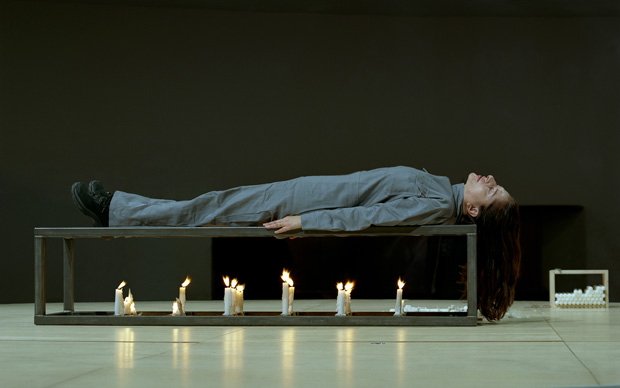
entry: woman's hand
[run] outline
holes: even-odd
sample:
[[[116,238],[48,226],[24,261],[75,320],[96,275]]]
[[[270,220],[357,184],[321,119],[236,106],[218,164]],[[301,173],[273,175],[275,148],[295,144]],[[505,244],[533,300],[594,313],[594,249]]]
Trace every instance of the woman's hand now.
[[[279,234],[303,228],[302,227],[301,222],[301,216],[286,216],[286,217],[263,224],[264,227],[268,229],[277,229],[274,234]]]

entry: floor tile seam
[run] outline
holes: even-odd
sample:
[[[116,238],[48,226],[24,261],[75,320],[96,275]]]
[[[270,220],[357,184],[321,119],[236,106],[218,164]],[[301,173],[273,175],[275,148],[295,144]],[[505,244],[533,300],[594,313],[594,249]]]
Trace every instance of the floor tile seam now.
[[[106,367],[102,367],[96,368],[80,374],[79,375],[75,375],[62,381],[57,382],[50,385],[45,386],[45,388],[54,388],[71,381],[91,374],[96,373],[107,368],[107,365]]]
[[[562,336],[557,331],[554,326],[550,323],[547,317],[543,317],[549,324],[552,330],[557,334],[559,338],[561,338],[564,345],[568,350],[575,358],[590,374],[592,378],[593,378],[597,385],[601,385],[601,383],[596,377],[592,371],[587,366],[575,353]]]
[[[237,332],[245,330],[249,328],[248,326],[241,326],[237,327],[234,327],[234,329],[226,333],[224,333],[196,342],[197,343],[203,343],[214,340],[223,338]],[[221,327],[228,328],[233,328],[232,326],[223,326]]]
[[[564,342],[564,344],[569,351],[590,374],[594,380],[598,385],[602,385],[601,383],[591,369],[585,364],[583,360],[581,360],[569,345],[568,343]]]
[[[73,380],[75,380],[94,373],[105,370],[109,368],[114,368],[113,364],[108,364],[108,365],[93,369],[88,371],[59,382],[53,384],[45,387],[46,388],[53,388]],[[140,357],[132,357],[132,361],[134,362],[143,360],[164,355],[172,351],[167,350],[147,355]]]
[[[162,350],[164,351],[160,351],[160,352],[142,356],[143,357],[134,357],[132,358],[132,362],[140,361],[152,358],[157,357],[163,356],[174,352],[174,350]]]

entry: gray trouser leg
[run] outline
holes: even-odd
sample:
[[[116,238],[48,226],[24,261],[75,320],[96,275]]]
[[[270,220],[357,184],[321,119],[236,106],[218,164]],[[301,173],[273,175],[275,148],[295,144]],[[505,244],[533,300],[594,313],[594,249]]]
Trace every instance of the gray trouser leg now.
[[[230,226],[242,226],[257,225],[270,220],[320,209],[344,207],[353,206],[358,197],[359,173],[349,175],[335,176],[303,177],[287,181],[260,185],[244,186],[223,191],[214,191],[199,196],[191,200],[181,201],[154,199],[119,191],[115,192],[110,205],[109,226],[196,226],[224,224]]]
[[[239,226],[255,224],[269,220],[272,216],[268,210],[263,210],[263,206],[255,206],[263,202],[264,191],[257,187],[250,189],[234,189],[223,192],[212,192],[204,194],[191,200],[181,201],[155,199],[119,191],[115,192],[110,206],[109,221],[109,226],[200,226],[208,224],[227,224],[231,226]]]

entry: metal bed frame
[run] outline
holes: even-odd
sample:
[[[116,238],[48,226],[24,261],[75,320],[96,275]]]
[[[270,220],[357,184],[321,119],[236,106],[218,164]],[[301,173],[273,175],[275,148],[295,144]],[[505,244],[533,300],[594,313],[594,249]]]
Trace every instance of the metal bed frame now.
[[[145,227],[75,228],[60,227],[56,228],[34,228],[35,301],[34,324],[41,325],[109,325],[131,326],[135,325],[206,326],[426,326],[475,326],[478,322],[477,313],[476,225],[433,225],[412,227],[373,227],[354,232],[307,230],[275,235],[273,231],[260,227]],[[357,312],[345,317],[335,316],[334,312],[300,312],[290,316],[281,316],[276,311],[248,312],[239,316],[223,316],[222,311],[192,312],[185,316],[171,316],[170,312],[144,312],[137,316],[116,316],[107,311],[76,312],[74,306],[74,239],[93,238],[203,238],[226,237],[274,237],[279,238],[300,237],[391,236],[447,236],[465,236],[467,240],[467,306],[468,312],[408,313],[400,317],[388,312]],[[48,238],[63,238],[63,312],[46,314],[46,242]]]

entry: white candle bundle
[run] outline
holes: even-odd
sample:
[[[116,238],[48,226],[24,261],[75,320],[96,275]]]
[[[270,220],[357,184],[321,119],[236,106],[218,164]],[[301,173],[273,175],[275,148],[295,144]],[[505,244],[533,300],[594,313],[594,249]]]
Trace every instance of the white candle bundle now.
[[[186,311],[186,288],[190,283],[191,281],[188,275],[185,280],[179,289],[179,299],[183,307],[183,310]]]
[[[290,272],[284,269],[281,277],[283,281],[282,288],[282,311],[281,315],[290,315],[293,313],[293,309],[294,295],[295,287],[293,287],[293,281],[290,277]]]
[[[115,301],[114,314],[117,315],[124,315],[125,311],[124,301],[123,294],[123,287],[127,284],[123,280],[119,285],[115,291]]]
[[[238,285],[238,280],[233,278],[230,282],[228,275],[222,278],[226,287],[224,295],[224,311],[223,315],[232,315],[243,314],[243,294],[245,286],[243,285]]]
[[[397,316],[400,315],[404,315],[404,301],[402,297],[403,293],[402,287],[403,288],[405,283],[399,278],[397,284],[398,285],[396,301],[395,310],[395,314],[393,314]]]

